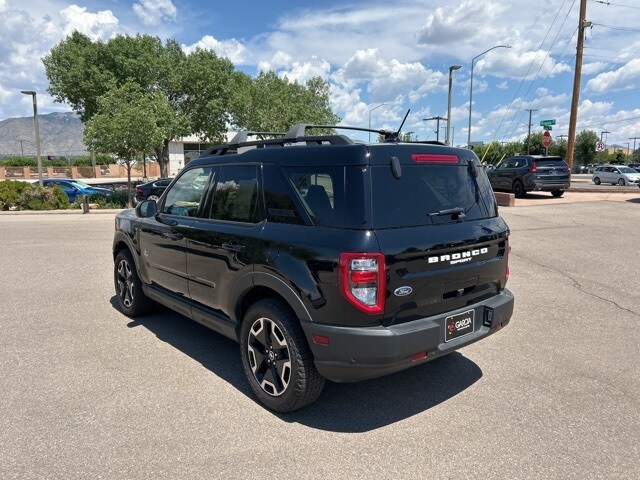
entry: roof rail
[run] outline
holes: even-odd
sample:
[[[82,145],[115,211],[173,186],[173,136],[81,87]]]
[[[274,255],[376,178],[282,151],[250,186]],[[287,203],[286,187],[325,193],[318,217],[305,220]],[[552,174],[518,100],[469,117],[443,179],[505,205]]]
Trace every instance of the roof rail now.
[[[210,147],[201,153],[199,157],[214,156],[239,153],[242,147],[253,147],[257,148],[274,147],[283,147],[295,143],[305,143],[309,145],[321,145],[327,143],[331,145],[348,145],[356,143],[346,135],[336,134],[307,135],[306,131],[310,129],[341,130],[372,132],[382,136],[385,142],[396,142],[400,133],[382,129],[375,129],[338,125],[299,124],[293,125],[287,133],[267,132],[239,131],[228,143]],[[252,136],[260,137],[258,140],[248,140]]]

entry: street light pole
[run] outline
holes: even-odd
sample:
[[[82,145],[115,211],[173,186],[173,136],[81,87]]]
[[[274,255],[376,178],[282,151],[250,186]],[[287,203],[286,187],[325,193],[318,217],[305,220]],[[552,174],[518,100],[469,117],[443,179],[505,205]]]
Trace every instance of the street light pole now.
[[[473,79],[474,64],[476,59],[487,53],[492,50],[498,48],[511,48],[511,45],[497,45],[492,47],[473,57],[471,64],[470,85],[470,93],[468,123],[468,141],[467,145],[469,149],[471,145],[471,129],[472,107]]]
[[[381,104],[380,104],[374,107],[369,110],[369,122],[368,127],[370,131],[371,128],[371,112],[381,107],[387,104],[385,103]],[[371,139],[371,132],[369,132],[369,136],[368,140],[370,143]]]
[[[43,187],[43,177],[40,146],[39,129],[37,110],[37,95],[35,91],[31,91],[23,90],[21,93],[32,96],[33,104],[34,117],[35,135],[36,149],[39,185]]]
[[[447,120],[446,118],[439,116],[433,116],[435,117],[431,117],[423,119],[423,121],[437,120],[436,133],[436,141],[439,141],[439,135],[440,127],[439,122],[440,124],[440,120]]]
[[[447,118],[446,135],[445,144],[450,146],[450,133],[451,111],[451,103],[452,99],[451,97],[452,91],[452,87],[453,71],[461,68],[460,65],[449,66],[448,89],[448,101]]]

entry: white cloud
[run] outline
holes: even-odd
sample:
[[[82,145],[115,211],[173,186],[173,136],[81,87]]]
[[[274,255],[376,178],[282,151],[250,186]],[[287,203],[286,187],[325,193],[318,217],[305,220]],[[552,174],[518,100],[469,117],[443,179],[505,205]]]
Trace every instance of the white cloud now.
[[[274,54],[270,60],[263,60],[258,63],[258,71],[267,71],[271,70],[275,71],[282,68],[289,67],[293,64],[293,57],[287,53],[282,51],[279,51]]]
[[[205,50],[212,50],[218,55],[229,59],[235,64],[244,64],[250,56],[249,52],[245,46],[235,38],[230,40],[220,41],[210,35],[206,35],[194,44],[188,46],[183,44],[182,48],[187,54],[192,52],[199,48]]]
[[[590,62],[592,63],[587,63],[582,66],[582,71],[583,75],[592,75],[599,72],[603,70],[609,65],[605,62]]]
[[[330,64],[325,60],[314,58],[308,62],[293,62],[293,63],[290,69],[278,72],[279,77],[286,77],[291,81],[296,81],[299,83],[303,84],[308,80],[314,77],[320,76],[322,78],[326,80],[328,78],[331,68]]]
[[[613,92],[622,90],[638,88],[640,85],[640,59],[635,59],[618,69],[602,73],[587,82],[586,91],[592,93],[600,93]]]
[[[510,7],[504,2],[493,2],[489,0],[468,0],[456,6],[447,6],[435,9],[427,18],[418,35],[418,44],[444,45],[474,38],[482,39],[487,38],[486,34],[490,33],[490,38],[498,38],[504,35],[506,29],[495,22],[494,18],[498,18]]]
[[[140,3],[135,3],[132,8],[137,17],[146,25],[158,25],[165,21],[175,21],[177,12],[176,8],[171,0],[141,0]]]
[[[107,38],[115,32],[118,26],[118,20],[110,10],[105,10],[95,13],[87,12],[87,7],[80,7],[74,4],[60,11],[60,15],[62,19],[62,25],[63,37],[72,34],[75,30],[88,36],[93,40],[101,38]]]

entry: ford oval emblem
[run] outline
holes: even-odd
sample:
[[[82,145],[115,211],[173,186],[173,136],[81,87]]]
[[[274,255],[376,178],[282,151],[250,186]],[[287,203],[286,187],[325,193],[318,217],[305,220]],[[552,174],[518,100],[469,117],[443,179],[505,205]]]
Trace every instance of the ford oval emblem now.
[[[404,296],[408,295],[412,293],[412,288],[409,286],[403,286],[398,288],[393,292],[397,296]]]

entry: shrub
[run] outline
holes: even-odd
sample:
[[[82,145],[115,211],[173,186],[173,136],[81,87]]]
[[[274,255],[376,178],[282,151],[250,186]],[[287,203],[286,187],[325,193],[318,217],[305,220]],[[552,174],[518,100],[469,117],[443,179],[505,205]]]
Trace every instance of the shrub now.
[[[19,210],[47,210],[68,209],[70,206],[67,196],[59,186],[49,187],[43,187],[35,184],[23,190],[16,205]]]
[[[8,210],[12,207],[16,207],[24,190],[30,186],[29,183],[21,181],[5,180],[0,181],[0,210]]]
[[[111,196],[107,197],[100,194],[93,194],[88,197],[88,202],[91,204],[97,204],[99,209],[121,209],[127,207],[127,190],[115,190]],[[71,206],[71,208],[82,208],[82,198],[78,198]]]

